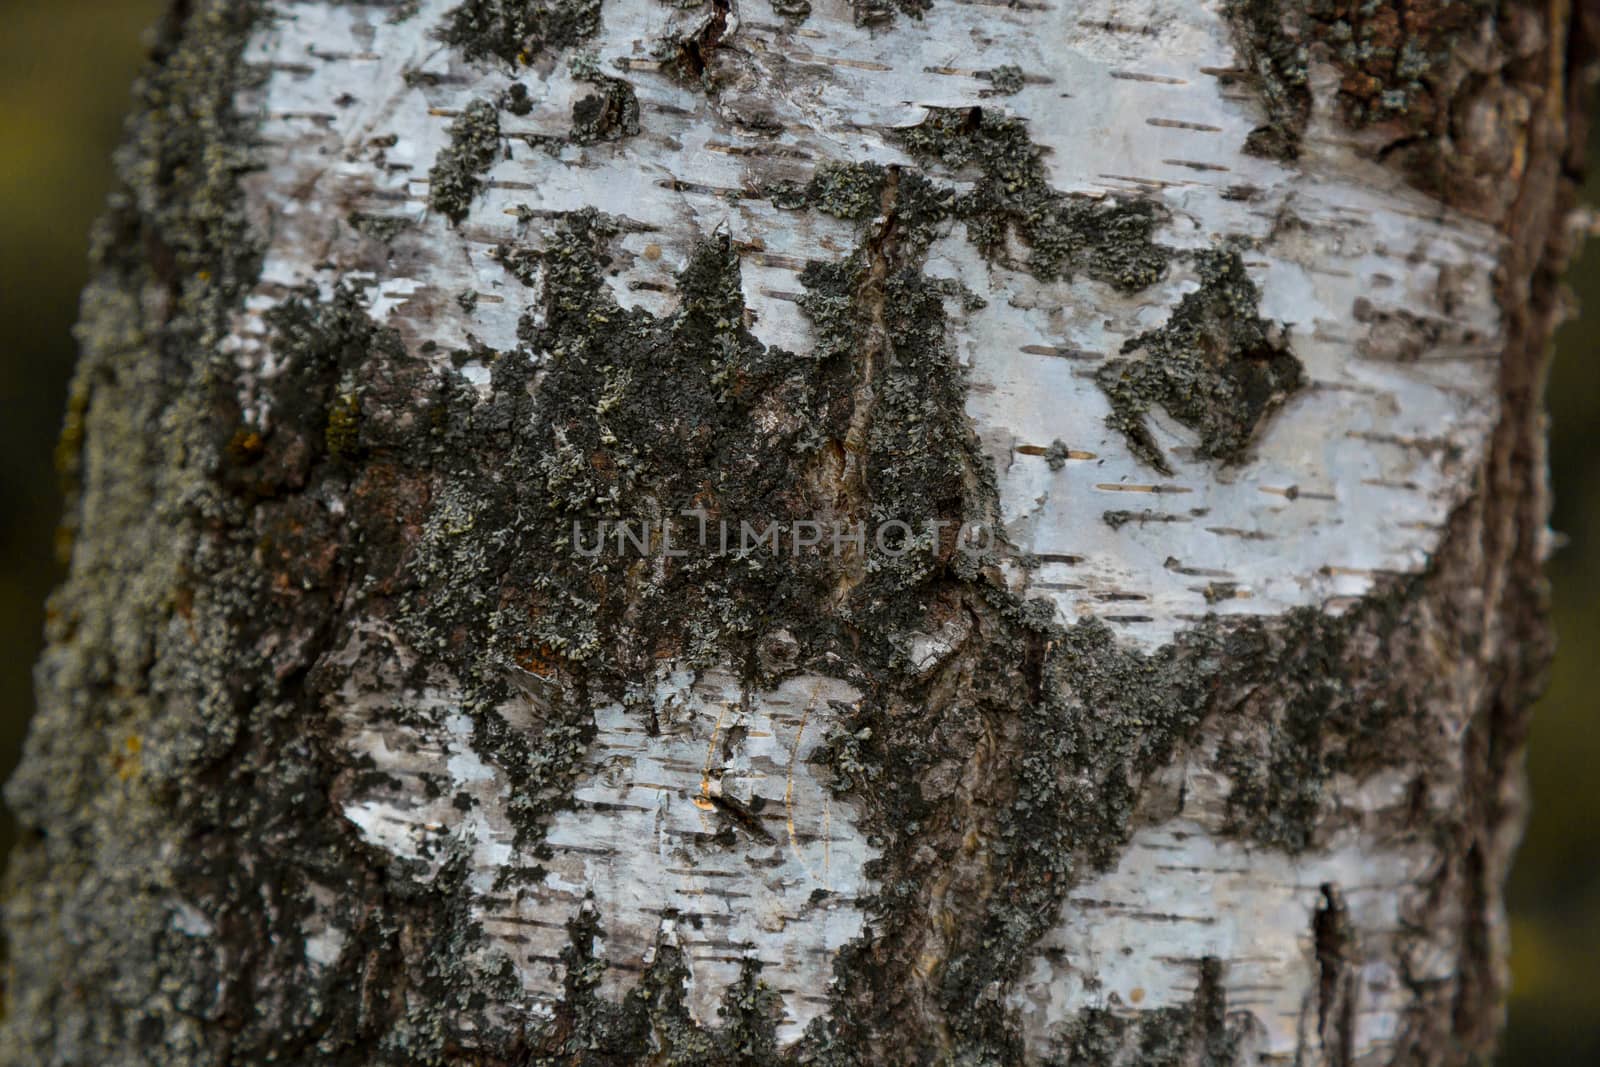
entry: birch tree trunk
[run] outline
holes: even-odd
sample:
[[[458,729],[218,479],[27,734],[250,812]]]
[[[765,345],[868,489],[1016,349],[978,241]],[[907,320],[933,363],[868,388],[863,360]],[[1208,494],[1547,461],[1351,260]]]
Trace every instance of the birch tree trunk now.
[[[1501,890],[1518,831],[1520,743],[1545,656],[1542,361],[1564,258],[1595,12],[1521,2],[1290,0],[406,0],[181,0],[163,28],[118,160],[123,183],[99,229],[62,452],[72,573],[51,604],[37,723],[8,797],[26,829],[8,872],[9,997],[0,1061],[19,1064],[1473,1064],[1490,1055],[1506,982]]]

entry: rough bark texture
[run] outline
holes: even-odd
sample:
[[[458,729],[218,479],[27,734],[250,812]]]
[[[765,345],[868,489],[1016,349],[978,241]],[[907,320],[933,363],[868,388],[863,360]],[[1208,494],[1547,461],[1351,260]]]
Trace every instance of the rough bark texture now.
[[[1469,1064],[1490,1054],[1505,984],[1501,890],[1518,830],[1518,751],[1543,662],[1544,465],[1540,397],[1595,30],[1593,12],[1515,2],[1303,3],[686,0],[417,0],[395,4],[192,0],[165,25],[118,162],[124,182],[99,230],[60,465],[70,487],[71,578],[52,601],[37,723],[8,797],[28,833],[9,865],[5,918],[12,949],[0,1062],[24,1064]],[[719,551],[777,523],[780,550]]]

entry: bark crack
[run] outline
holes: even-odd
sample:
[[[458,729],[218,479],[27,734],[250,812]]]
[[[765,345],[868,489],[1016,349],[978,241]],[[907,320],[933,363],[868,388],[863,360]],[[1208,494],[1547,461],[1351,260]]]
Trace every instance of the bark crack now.
[[[1359,955],[1343,894],[1337,885],[1325,882],[1321,887],[1321,902],[1314,913],[1312,927],[1318,971],[1317,998],[1318,1034],[1326,1063],[1331,1067],[1348,1067],[1355,1059],[1354,1029],[1356,1014],[1356,985],[1350,961]]]
[[[893,344],[886,316],[886,282],[897,265],[897,203],[900,172],[896,166],[886,170],[880,194],[880,216],[864,246],[866,268],[856,294],[868,322],[860,351],[852,410],[844,441],[844,470],[841,485],[848,499],[863,503],[870,498],[866,457],[880,374],[893,357]]]

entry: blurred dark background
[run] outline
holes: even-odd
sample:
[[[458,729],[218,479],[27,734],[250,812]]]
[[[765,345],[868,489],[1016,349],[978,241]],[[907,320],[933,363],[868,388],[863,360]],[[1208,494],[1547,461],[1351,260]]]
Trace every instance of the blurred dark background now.
[[[38,652],[43,600],[60,575],[51,544],[60,506],[51,459],[74,353],[70,331],[85,273],[86,233],[110,185],[110,161],[133,76],[143,55],[142,32],[154,21],[165,0],[5,0],[0,3],[0,259],[0,319],[8,330],[0,361],[0,571],[0,777],[10,775],[32,705],[30,668]],[[1560,643],[1550,690],[1538,707],[1528,764],[1535,806],[1511,888],[1514,989],[1502,1067],[1562,1067],[1600,1064],[1600,722],[1595,715],[1600,669],[1600,451],[1590,438],[1600,419],[1600,239],[1573,267],[1569,281],[1593,319],[1568,323],[1558,335],[1549,398],[1553,422],[1551,458],[1556,498],[1553,525],[1572,540],[1550,565]],[[0,857],[8,850],[15,831],[8,815],[0,815]],[[1600,207],[1600,181],[1592,181],[1588,201]],[[1600,171],[1599,138],[1590,153]]]

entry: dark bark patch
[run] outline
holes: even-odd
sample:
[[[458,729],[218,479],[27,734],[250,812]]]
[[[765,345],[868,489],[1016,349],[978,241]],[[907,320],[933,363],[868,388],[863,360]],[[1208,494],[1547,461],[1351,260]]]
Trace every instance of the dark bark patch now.
[[[932,7],[932,0],[851,0],[854,21],[857,26],[881,26],[892,22],[897,14],[918,20]]]
[[[730,0],[709,0],[709,10],[692,29],[659,40],[652,46],[652,55],[663,61],[685,81],[702,84],[708,91],[716,88],[716,79],[711,73],[713,54],[720,45],[727,31],[731,7]],[[695,0],[689,7],[700,6],[703,0]]]
[[[411,228],[414,224],[414,220],[401,216],[384,215],[366,212],[351,212],[347,217],[347,222],[360,233],[384,244],[388,244],[401,233]]]
[[[627,81],[601,73],[592,57],[582,55],[572,63],[574,76],[594,86],[596,91],[582,97],[573,104],[572,125],[568,138],[572,143],[582,145],[613,141],[637,135],[640,131],[640,109],[635,90]]]
[[[782,1015],[782,998],[761,976],[761,963],[747,960],[736,983],[728,988],[719,1011],[721,1026],[704,1026],[691,1018],[685,988],[692,978],[685,956],[670,934],[658,934],[653,956],[640,979],[617,1004],[606,1000],[598,992],[607,963],[595,953],[595,943],[605,935],[594,908],[584,905],[568,923],[569,944],[562,951],[565,993],[554,1019],[533,1029],[526,1042],[532,1062],[593,1065],[651,1063],[666,1067],[774,1067],[788,1061],[779,1055],[775,1028]]]
[[[1122,353],[1142,352],[1141,359],[1111,359],[1096,372],[1096,381],[1113,406],[1106,423],[1124,435],[1136,457],[1165,474],[1172,472],[1145,422],[1146,412],[1157,404],[1200,435],[1199,455],[1225,461],[1238,461],[1268,414],[1305,384],[1304,366],[1290,351],[1283,328],[1260,318],[1257,310],[1259,291],[1246,273],[1240,252],[1230,248],[1196,253],[1195,260],[1201,288],[1185,295],[1164,325],[1126,341]]]
[[[392,374],[412,362],[397,333],[375,326],[364,312],[359,292],[342,285],[325,304],[312,289],[298,291],[265,314],[273,348],[283,362],[283,369],[263,389],[271,400],[271,426],[235,431],[260,435],[259,455],[241,455],[227,474],[228,484],[261,497],[304,488],[321,460],[357,459],[363,447],[363,409],[360,373],[377,360]]]
[[[416,602],[428,649],[450,654],[452,631],[505,633],[507,659],[539,647],[604,678],[603,687],[621,692],[634,671],[662,656],[732,655],[758,669],[757,644],[775,629],[789,628],[805,646],[843,626],[878,643],[879,622],[900,613],[903,594],[949,566],[950,544],[879,547],[870,536],[857,555],[756,550],[749,555],[718,551],[719,525],[782,523],[900,521],[919,538],[929,520],[954,522],[977,511],[976,446],[962,414],[965,383],[945,337],[944,288],[879,256],[898,256],[892,236],[840,264],[813,264],[803,272],[801,306],[817,325],[818,346],[805,355],[764,347],[749,332],[736,252],[724,238],[703,243],[678,278],[678,310],[662,318],[617,306],[604,281],[617,224],[590,211],[559,220],[541,247],[507,248],[501,257],[540,285],[539,307],[524,316],[519,349],[485,357],[492,365],[491,395],[481,402],[457,388],[425,422],[435,426],[460,521],[443,526],[422,545],[431,589]],[[619,539],[618,525],[662,527],[692,551],[655,572]],[[859,574],[844,605],[821,609],[842,568]],[[844,486],[839,471],[851,463],[864,472],[864,489]],[[577,552],[574,538],[606,547],[589,558]],[[870,372],[862,359],[867,344],[879,354]],[[541,378],[537,404],[526,386],[535,373]],[[503,591],[485,599],[479,581]]]
[[[1298,159],[1311,111],[1310,72],[1314,62],[1330,63],[1339,76],[1332,104],[1345,127],[1357,131],[1364,150],[1404,174],[1415,186],[1467,212],[1499,221],[1511,201],[1540,99],[1550,83],[1550,50],[1543,10],[1521,3],[1494,4],[1486,0],[1406,0],[1390,4],[1359,3],[1354,0],[1316,0],[1304,5],[1280,5],[1269,0],[1234,0],[1226,6],[1242,70],[1231,75],[1251,83],[1262,104],[1265,120],[1247,136],[1246,151],[1287,162]]]
[[[1347,1067],[1355,1061],[1356,1053],[1355,1037],[1358,985],[1354,962],[1362,958],[1352,930],[1344,897],[1338,886],[1330,883],[1321,887],[1322,900],[1313,915],[1312,934],[1318,969],[1317,992],[1317,1030],[1322,1049],[1330,1064]]]
[[[1248,1026],[1248,1013],[1230,1018],[1222,982],[1223,963],[1213,957],[1196,960],[1196,989],[1189,1005],[1141,1012],[1133,1019],[1105,1008],[1089,1009],[1082,1014],[1066,1037],[1063,1062],[1071,1067],[1105,1067],[1134,1061],[1142,1067],[1232,1067],[1239,1061]]]
[[[1287,161],[1298,158],[1305,127],[1311,112],[1307,45],[1289,11],[1275,0],[1233,0],[1224,9],[1233,26],[1235,45],[1244,68],[1244,77],[1252,82],[1265,112],[1265,121],[1249,133],[1244,148],[1252,154]]]
[[[602,0],[467,0],[451,11],[440,35],[443,40],[459,48],[470,60],[494,56],[507,63],[526,65],[547,51],[572,47],[591,37],[600,29]]]
[[[1066,279],[1082,274],[1127,293],[1146,288],[1163,277],[1172,252],[1151,239],[1165,215],[1153,201],[1105,199],[1063,193],[1050,187],[1040,148],[1028,139],[1025,121],[979,107],[967,108],[930,108],[922,124],[893,131],[894,138],[911,154],[963,174],[976,174],[974,187],[954,200],[953,215],[965,222],[969,236],[988,259],[1003,260],[1009,235],[1016,234],[1030,247],[1023,269],[1043,280]]]
[[[1240,655],[1253,655],[1276,669],[1274,685],[1253,692],[1217,753],[1217,765],[1233,782],[1227,803],[1230,828],[1242,837],[1295,853],[1314,846],[1329,801],[1328,786],[1336,772],[1361,775],[1389,766],[1411,765],[1426,773],[1428,723],[1423,714],[1439,679],[1406,674],[1408,648],[1419,640],[1411,629],[1424,580],[1418,579],[1392,590],[1371,595],[1360,611],[1333,618],[1306,611],[1291,612],[1284,624],[1270,630],[1251,627],[1238,635]]]
[[[797,25],[804,22],[810,16],[812,9],[809,0],[769,0],[773,13],[783,17],[793,24]]]

